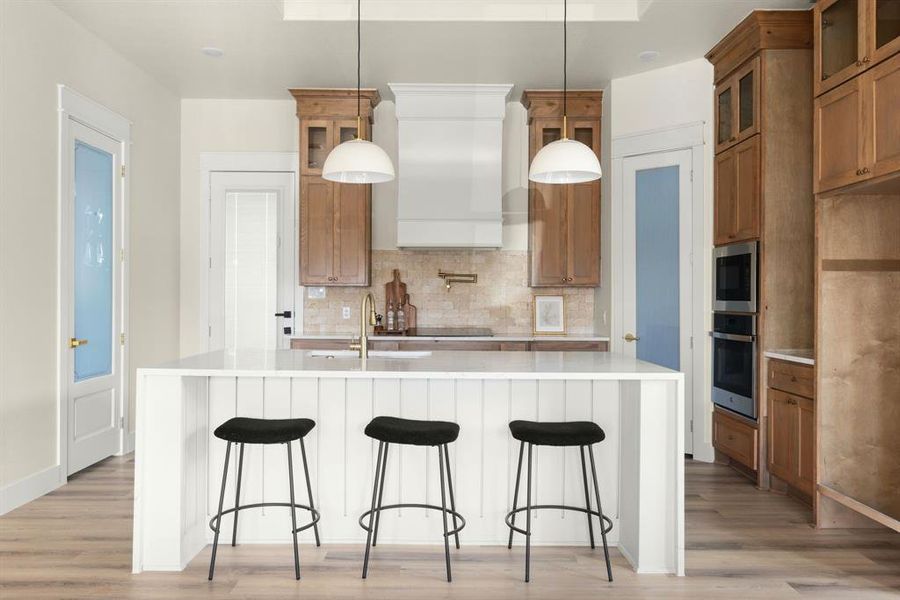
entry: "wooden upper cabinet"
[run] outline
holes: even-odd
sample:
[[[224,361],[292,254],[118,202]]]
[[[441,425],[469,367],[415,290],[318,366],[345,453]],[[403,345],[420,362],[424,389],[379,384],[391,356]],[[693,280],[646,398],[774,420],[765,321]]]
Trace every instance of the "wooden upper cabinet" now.
[[[299,89],[290,91],[296,100],[300,135],[300,277],[302,285],[331,286],[365,286],[369,284],[371,256],[371,185],[333,183],[322,178],[322,168],[329,153],[336,146],[357,136],[356,89]],[[363,89],[362,94],[362,136],[368,139],[373,109],[380,99],[375,89]]]
[[[370,218],[370,192],[365,185],[332,184],[334,191],[334,238],[332,284],[347,285],[366,285],[369,279]]]
[[[575,185],[541,184],[529,181],[529,215],[530,285],[534,287],[559,287],[572,286],[595,287],[600,284],[600,180]],[[528,91],[524,92],[522,100],[529,112],[529,163],[540,149],[562,137],[562,91]],[[600,145],[602,92],[598,91],[569,91],[567,137],[581,142],[592,148],[600,156]]]
[[[301,161],[301,175],[321,175],[324,162],[334,145],[333,140],[334,139],[332,121],[315,119],[301,121],[300,130],[300,143],[301,153],[306,159]]]
[[[595,286],[600,285],[600,179],[589,182],[569,186],[567,202],[567,281],[568,285]],[[598,123],[588,120],[570,119],[568,123],[569,130],[568,134],[569,138],[581,142],[594,150],[595,154],[600,155],[600,131]]]
[[[867,30],[867,44],[869,54],[872,58],[872,65],[877,64],[900,51],[900,0],[875,0],[869,3],[869,12],[866,20],[870,24]]]
[[[816,43],[815,70],[815,92],[818,96],[849,80],[900,51],[900,0],[819,0],[814,10],[814,31]]]
[[[760,90],[761,62],[758,56],[716,87],[716,154],[760,132]]]
[[[815,193],[838,188],[862,180],[865,176],[861,171],[866,162],[866,146],[863,133],[865,128],[863,111],[864,95],[861,89],[862,80],[858,78],[817,98],[814,105],[815,120],[814,133],[814,163]]]
[[[332,285],[334,251],[334,191],[332,182],[313,176],[301,176],[300,195],[301,199],[300,206],[300,257],[301,277],[303,285]]]
[[[716,156],[715,171],[714,236],[715,246],[756,239],[760,238],[760,201],[761,197],[760,180],[760,136],[755,136]]]
[[[900,172],[900,98],[900,53],[816,99],[814,136],[815,150],[814,174],[816,193],[822,193],[871,179]]]
[[[900,171],[900,55],[896,55],[890,60],[883,62],[869,71],[862,77],[868,108],[864,125],[871,136],[871,142],[867,156],[869,160],[871,174],[876,177]],[[897,1],[897,11],[900,12],[900,1]]]

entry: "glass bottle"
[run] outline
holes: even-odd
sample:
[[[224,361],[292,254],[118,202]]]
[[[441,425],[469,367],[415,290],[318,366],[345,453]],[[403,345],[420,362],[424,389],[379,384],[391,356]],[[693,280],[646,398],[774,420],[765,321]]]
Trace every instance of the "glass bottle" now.
[[[387,331],[395,331],[395,315],[393,301],[389,301],[389,304],[387,314],[387,325],[386,327]]]
[[[401,303],[398,308],[396,316],[397,320],[397,327],[398,331],[402,332],[406,332],[406,314],[404,308]]]

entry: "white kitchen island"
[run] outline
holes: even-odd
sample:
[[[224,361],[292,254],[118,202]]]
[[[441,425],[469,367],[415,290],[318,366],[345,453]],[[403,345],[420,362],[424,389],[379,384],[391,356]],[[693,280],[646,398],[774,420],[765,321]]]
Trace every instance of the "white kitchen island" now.
[[[439,352],[416,358],[371,358],[313,356],[309,351],[217,351],[138,371],[137,390],[133,559],[133,572],[182,570],[213,539],[208,524],[217,506],[226,443],[212,436],[213,429],[232,416],[315,419],[317,425],[305,440],[323,546],[332,543],[366,543],[357,519],[370,506],[376,446],[362,431],[373,415],[456,421],[461,427],[459,439],[449,447],[457,509],[468,521],[460,536],[460,557],[471,545],[506,545],[508,530],[503,520],[512,503],[518,444],[509,434],[508,422],[515,419],[547,421],[591,420],[606,431],[606,440],[594,446],[604,511],[614,522],[608,539],[640,573],[684,573],[683,375],[645,362],[606,352]],[[385,503],[440,502],[436,448],[401,446],[390,457],[384,495]],[[578,448],[535,447],[533,504],[585,505]],[[286,501],[289,495],[285,446],[246,445],[241,504]],[[440,512],[417,509],[384,512],[379,531],[379,543],[442,544]],[[544,509],[533,514],[533,545],[584,545],[589,542],[584,514]],[[290,542],[290,517],[287,507],[242,510],[237,543]],[[233,459],[226,489],[226,508],[233,504],[236,463]],[[303,482],[302,462],[294,460],[295,482]],[[306,503],[305,485],[298,483],[298,502]],[[223,531],[231,532],[231,514],[223,516]],[[301,533],[301,543],[312,542],[312,530]],[[298,510],[298,524],[307,522],[309,514]]]

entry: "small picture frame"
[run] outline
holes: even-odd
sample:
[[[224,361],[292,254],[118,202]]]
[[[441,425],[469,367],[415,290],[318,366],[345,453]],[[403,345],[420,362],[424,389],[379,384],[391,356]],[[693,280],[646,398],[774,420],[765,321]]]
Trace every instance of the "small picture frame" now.
[[[533,331],[534,335],[566,335],[566,328],[565,297],[561,295],[553,295],[535,294],[533,298]]]

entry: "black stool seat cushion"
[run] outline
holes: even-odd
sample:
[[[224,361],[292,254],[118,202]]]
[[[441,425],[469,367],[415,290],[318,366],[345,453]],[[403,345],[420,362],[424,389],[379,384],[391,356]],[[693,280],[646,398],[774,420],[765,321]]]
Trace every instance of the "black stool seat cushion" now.
[[[230,419],[215,429],[214,435],[219,438],[231,442],[257,444],[264,444],[285,443],[302,438],[315,427],[315,422],[310,419],[301,418],[295,419],[263,419],[240,417]]]
[[[401,444],[428,446],[442,445],[455,441],[459,433],[459,425],[453,422],[418,420],[412,420],[386,416],[379,416],[372,419],[365,429],[365,435],[383,442]]]
[[[540,422],[517,420],[509,423],[510,433],[517,440],[537,445],[558,446],[576,446],[589,445],[603,441],[606,433],[596,424],[592,422]]]

